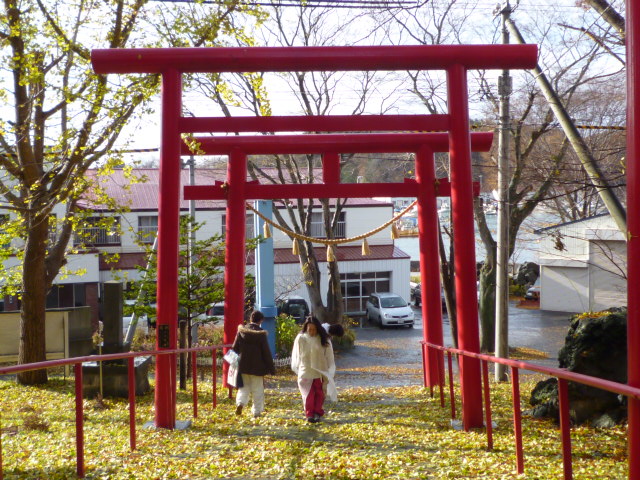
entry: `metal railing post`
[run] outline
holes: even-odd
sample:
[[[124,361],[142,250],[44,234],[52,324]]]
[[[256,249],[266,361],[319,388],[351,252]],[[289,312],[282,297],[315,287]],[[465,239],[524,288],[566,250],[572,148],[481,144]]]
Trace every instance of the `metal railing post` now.
[[[129,410],[130,434],[130,450],[136,450],[136,403],[135,401],[136,389],[134,357],[128,357],[128,388]]]
[[[212,385],[213,393],[212,391],[213,397],[213,408],[217,408],[217,349],[212,349]]]
[[[573,478],[572,473],[572,462],[571,447],[570,424],[569,402],[568,387],[568,382],[564,379],[558,378],[558,394],[559,402],[560,424],[562,445],[564,480],[570,480]]]
[[[485,414],[488,449],[490,452],[493,448],[492,423],[491,401],[490,394],[490,387],[488,367],[488,363],[486,360],[482,360],[482,368],[483,382],[484,392]]]
[[[84,478],[84,454],[83,417],[83,389],[82,385],[83,381],[82,374],[82,363],[74,363],[75,389],[75,411],[76,417],[75,421],[76,425],[76,446],[77,468],[77,474],[79,478]]]
[[[0,480],[3,480],[3,471],[2,452],[2,447],[1,434],[2,430],[1,413],[1,409],[0,411]]]
[[[198,415],[198,391],[197,368],[197,362],[196,351],[191,351],[192,375],[193,400],[193,415],[196,419]]]
[[[450,393],[451,413],[451,418],[454,419],[456,418],[455,394],[454,390],[452,366],[452,356],[450,352],[447,352],[448,356],[447,358],[448,364],[449,386]]]
[[[445,384],[443,360],[444,358],[442,351],[438,350],[437,352],[438,374],[438,378],[440,398],[440,404],[443,409],[445,405],[444,390],[444,384]]]
[[[519,372],[517,367],[511,366],[512,382],[512,387],[513,411],[514,432],[516,448],[516,452],[517,474],[523,474],[524,470],[523,444],[522,437],[521,414],[519,381]]]

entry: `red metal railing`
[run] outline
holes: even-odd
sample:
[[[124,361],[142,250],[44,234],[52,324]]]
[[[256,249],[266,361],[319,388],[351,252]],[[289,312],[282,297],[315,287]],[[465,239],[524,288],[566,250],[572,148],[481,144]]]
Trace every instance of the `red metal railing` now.
[[[475,358],[481,360],[483,383],[483,396],[488,447],[491,451],[493,447],[493,430],[491,414],[490,389],[488,370],[488,363],[499,363],[509,366],[511,370],[511,377],[514,430],[516,457],[516,469],[518,474],[522,474],[524,470],[524,456],[519,381],[519,370],[526,370],[544,374],[558,379],[558,391],[564,479],[569,480],[573,478],[572,468],[568,382],[572,381],[596,388],[623,395],[632,399],[640,399],[640,388],[635,388],[628,385],[565,370],[482,354],[437,345],[422,341],[422,354],[424,359],[428,355],[429,349],[440,351],[447,354],[449,389],[452,420],[456,417],[452,361],[452,354]],[[439,380],[441,407],[445,406],[444,397],[444,377],[441,373]],[[438,362],[442,361],[442,355],[438,355]]]
[[[86,362],[109,361],[121,359],[127,359],[128,369],[128,386],[130,445],[131,450],[136,450],[135,376],[134,361],[135,357],[148,356],[175,355],[181,353],[190,353],[192,357],[192,382],[193,418],[197,418],[198,408],[197,377],[197,353],[210,351],[212,358],[212,407],[217,408],[217,361],[216,356],[219,349],[228,348],[232,345],[220,345],[156,351],[133,352],[86,356],[4,367],[0,367],[0,375],[13,374],[20,372],[70,365],[74,365],[75,385],[75,414],[76,436],[76,470],[78,478],[84,478],[85,474],[84,463],[84,425],[82,364]],[[2,445],[0,441],[0,480],[3,480]]]

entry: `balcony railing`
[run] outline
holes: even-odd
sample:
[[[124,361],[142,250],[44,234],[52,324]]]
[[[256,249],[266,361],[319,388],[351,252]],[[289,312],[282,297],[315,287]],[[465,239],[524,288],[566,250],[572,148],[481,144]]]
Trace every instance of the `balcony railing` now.
[[[111,233],[103,228],[86,228],[74,236],[74,245],[83,244],[96,246],[117,245],[121,245],[121,238],[119,233]]]
[[[312,223],[310,227],[310,236],[317,238],[326,238],[326,233],[323,224],[317,223]],[[346,238],[346,222],[338,222],[334,230],[334,238]]]

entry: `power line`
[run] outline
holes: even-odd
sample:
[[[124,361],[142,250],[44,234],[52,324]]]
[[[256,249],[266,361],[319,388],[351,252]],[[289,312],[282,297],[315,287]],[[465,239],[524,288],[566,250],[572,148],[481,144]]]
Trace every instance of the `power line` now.
[[[248,6],[291,7],[313,7],[363,9],[376,9],[399,8],[409,9],[418,8],[413,1],[401,0],[311,0],[296,2],[289,0],[272,0],[268,1],[254,0],[240,0],[239,4]],[[151,0],[160,3],[187,3],[194,4],[197,0]],[[209,4],[215,4],[220,3],[216,0],[203,0],[196,3]]]

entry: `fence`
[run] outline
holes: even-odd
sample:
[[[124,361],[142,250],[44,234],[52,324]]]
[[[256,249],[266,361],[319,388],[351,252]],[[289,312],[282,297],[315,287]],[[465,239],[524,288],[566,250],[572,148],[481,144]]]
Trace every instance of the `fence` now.
[[[488,450],[493,450],[493,433],[488,366],[489,362],[502,364],[510,367],[512,390],[512,395],[516,467],[518,474],[524,474],[524,454],[522,432],[522,421],[520,405],[519,376],[519,370],[525,370],[540,373],[557,378],[560,419],[560,431],[562,451],[564,479],[569,480],[573,479],[572,463],[568,385],[569,381],[575,382],[640,400],[640,389],[628,385],[577,373],[558,368],[554,368],[482,354],[474,353],[453,348],[441,346],[422,341],[423,366],[430,351],[434,351],[435,355],[429,357],[438,359],[440,405],[445,407],[443,354],[437,352],[446,352],[451,415],[452,420],[456,418],[455,397],[453,375],[452,354],[461,355],[481,360],[482,383]],[[433,386],[430,391],[433,397]]]
[[[0,367],[0,375],[13,374],[21,372],[63,366],[73,365],[75,381],[75,414],[76,436],[76,470],[78,477],[84,478],[85,474],[84,463],[84,418],[82,364],[86,362],[107,361],[126,359],[128,364],[129,437],[131,451],[136,449],[135,375],[134,362],[135,357],[148,356],[170,355],[174,357],[178,354],[187,353],[191,354],[192,381],[193,419],[198,417],[197,352],[211,352],[212,384],[212,408],[217,407],[217,365],[216,356],[219,349],[227,348],[232,345],[215,345],[211,346],[156,351],[134,352],[77,357],[69,359],[52,360],[43,362],[5,367]],[[0,441],[0,480],[3,480],[2,445]]]

